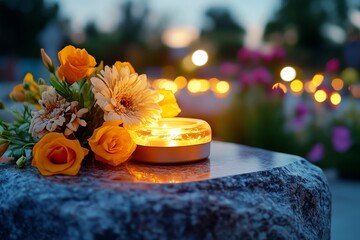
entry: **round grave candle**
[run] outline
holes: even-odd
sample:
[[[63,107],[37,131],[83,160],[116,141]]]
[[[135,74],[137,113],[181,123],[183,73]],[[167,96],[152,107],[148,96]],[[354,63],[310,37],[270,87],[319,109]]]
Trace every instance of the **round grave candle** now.
[[[198,119],[188,118],[179,118],[163,118],[154,126],[143,126],[139,129],[130,131],[130,133],[137,146],[132,158],[139,161],[155,163],[174,163],[194,161],[207,158],[210,153],[210,143],[212,138],[210,125],[206,121]]]

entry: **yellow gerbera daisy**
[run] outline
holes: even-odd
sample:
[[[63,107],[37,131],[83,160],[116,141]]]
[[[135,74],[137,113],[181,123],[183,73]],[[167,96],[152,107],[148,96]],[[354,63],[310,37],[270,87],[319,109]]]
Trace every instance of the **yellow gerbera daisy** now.
[[[104,112],[104,121],[122,121],[124,128],[129,128],[139,126],[143,124],[155,124],[161,116],[161,108],[158,103],[161,99],[161,95],[156,91],[149,88],[146,75],[139,75],[135,73],[130,74],[130,70],[128,66],[122,67],[119,73],[115,66],[112,67],[106,66],[97,77],[92,77],[91,81],[93,85],[93,90],[97,103]]]

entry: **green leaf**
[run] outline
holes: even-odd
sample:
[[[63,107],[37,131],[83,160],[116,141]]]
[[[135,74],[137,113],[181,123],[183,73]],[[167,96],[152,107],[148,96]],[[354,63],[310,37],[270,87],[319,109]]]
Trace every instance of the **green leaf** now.
[[[16,163],[19,168],[23,168],[25,166],[26,162],[27,161],[25,156],[23,154],[16,162]]]
[[[72,92],[68,83],[64,81],[59,80],[54,74],[51,74],[50,77],[50,83],[61,96],[67,99],[72,97]]]
[[[23,155],[25,154],[25,152],[23,148],[18,146],[15,148],[11,149],[10,156],[10,157],[19,158]]]
[[[20,131],[26,131],[24,132],[28,131],[28,130],[30,126],[31,125],[27,122],[25,122],[21,124],[19,128]]]

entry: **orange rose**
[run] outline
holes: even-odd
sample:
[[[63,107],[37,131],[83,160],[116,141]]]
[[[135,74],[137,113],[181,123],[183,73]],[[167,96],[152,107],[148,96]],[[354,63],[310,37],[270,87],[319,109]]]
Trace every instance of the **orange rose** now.
[[[132,139],[130,135],[125,128],[118,126],[116,121],[112,122],[106,122],[100,127],[95,130],[92,135],[88,140],[90,146],[95,155],[95,159],[111,165],[116,166],[128,160],[136,148],[136,144]]]
[[[95,69],[96,61],[94,57],[92,56],[84,49],[75,48],[74,46],[69,45],[64,48],[58,53],[58,57],[61,65],[58,70],[58,74],[61,79],[65,79],[69,84],[71,84],[83,78],[91,75]]]
[[[178,105],[175,97],[172,91],[164,89],[161,89],[157,90],[160,94],[164,96],[163,100],[159,102],[159,104],[162,110],[161,116],[164,118],[174,117],[178,115],[181,111],[181,110]]]
[[[36,143],[33,149],[33,155],[32,166],[37,167],[42,175],[54,175],[59,174],[72,175],[76,175],[80,169],[81,163],[88,151],[86,148],[82,148],[78,140],[72,140],[68,139],[61,133],[54,132],[50,132],[43,137],[38,143]]]
[[[121,69],[122,68],[127,66],[129,68],[130,72],[130,74],[135,73],[135,71],[131,64],[128,62],[124,62],[116,61],[114,65],[119,73]]]

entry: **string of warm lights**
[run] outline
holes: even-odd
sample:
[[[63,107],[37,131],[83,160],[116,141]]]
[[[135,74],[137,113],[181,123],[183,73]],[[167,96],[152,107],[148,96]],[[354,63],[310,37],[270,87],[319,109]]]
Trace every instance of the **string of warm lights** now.
[[[297,78],[298,73],[295,68],[290,66],[286,66],[280,70],[280,78],[286,83],[275,83],[272,88],[280,88],[285,93],[287,92],[289,87],[291,93],[296,96],[300,96],[304,92],[311,94],[314,100],[319,103],[323,103],[328,100],[334,106],[340,105],[342,98],[341,92],[344,88],[345,84],[343,79],[339,77],[334,77],[329,83],[329,87],[323,87],[326,76],[323,74],[318,73],[313,76],[311,80],[305,81]],[[356,98],[360,98],[360,86],[353,84],[349,84],[348,89],[352,96]]]
[[[195,78],[188,80],[184,77],[180,76],[174,80],[166,79],[157,79],[151,82],[154,88],[171,90],[175,95],[179,91],[186,88],[187,91],[192,95],[196,95],[211,91],[219,98],[227,96],[231,90],[231,86],[229,82],[215,78],[205,79],[199,79]]]

